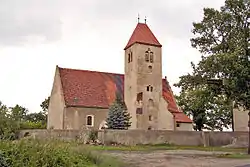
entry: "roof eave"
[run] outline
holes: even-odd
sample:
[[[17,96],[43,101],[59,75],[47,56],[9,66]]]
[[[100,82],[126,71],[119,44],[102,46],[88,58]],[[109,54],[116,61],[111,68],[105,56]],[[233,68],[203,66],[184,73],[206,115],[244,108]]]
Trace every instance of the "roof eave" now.
[[[108,109],[108,107],[92,106],[88,106],[80,105],[66,105],[66,108],[72,107],[83,108],[87,108],[100,109]]]
[[[131,44],[126,46],[124,49],[125,50],[132,46],[132,45],[137,44],[150,45],[151,46],[160,47],[161,49],[162,45],[160,44],[155,44],[144,42],[133,42],[135,43],[131,43]]]

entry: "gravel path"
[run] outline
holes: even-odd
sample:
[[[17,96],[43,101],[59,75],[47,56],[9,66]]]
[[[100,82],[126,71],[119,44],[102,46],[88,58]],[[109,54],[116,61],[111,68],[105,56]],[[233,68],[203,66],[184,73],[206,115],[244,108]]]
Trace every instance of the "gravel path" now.
[[[142,152],[138,152],[112,151],[108,151],[108,155],[116,156],[128,163],[137,167],[250,167],[250,159],[225,159],[212,157],[211,155],[215,154],[219,154],[222,152],[209,152],[201,151],[179,150],[166,150],[168,151],[164,151]]]

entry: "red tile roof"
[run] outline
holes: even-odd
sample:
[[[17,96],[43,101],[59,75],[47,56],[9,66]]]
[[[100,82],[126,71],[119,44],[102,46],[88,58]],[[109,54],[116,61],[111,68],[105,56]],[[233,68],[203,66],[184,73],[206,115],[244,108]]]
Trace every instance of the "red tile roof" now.
[[[126,49],[135,43],[146,44],[160,47],[162,46],[154,35],[150,29],[147,25],[148,24],[138,23],[129,40],[125,48],[123,49]]]
[[[60,78],[61,78],[62,88],[66,106],[85,107],[108,108],[110,104],[114,101],[115,97],[115,92],[117,91],[124,95],[124,75],[120,74],[109,73],[92,71],[82,70],[63,68],[59,68]],[[163,79],[163,95],[164,99],[168,102],[168,110],[176,116],[176,122],[192,122],[184,113],[179,110],[177,106],[173,95],[170,87],[166,79]]]

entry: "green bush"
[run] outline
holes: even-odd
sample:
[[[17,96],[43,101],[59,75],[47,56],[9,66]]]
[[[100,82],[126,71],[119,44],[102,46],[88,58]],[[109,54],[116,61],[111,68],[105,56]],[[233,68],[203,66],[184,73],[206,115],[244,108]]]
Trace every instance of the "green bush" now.
[[[103,157],[98,154],[94,154],[89,150],[85,148],[80,149],[77,143],[64,142],[60,141],[45,141],[30,139],[23,139],[19,141],[0,141],[0,146],[1,154],[6,165],[13,167],[23,167],[21,166],[30,167],[120,167],[121,164],[112,160],[107,161],[108,159]]]
[[[26,122],[21,122],[20,125],[20,129],[46,129],[46,124],[41,123],[43,122],[38,122],[24,121]]]
[[[98,138],[98,131],[94,130],[91,130],[89,133],[88,137],[90,142],[96,142],[96,141]]]

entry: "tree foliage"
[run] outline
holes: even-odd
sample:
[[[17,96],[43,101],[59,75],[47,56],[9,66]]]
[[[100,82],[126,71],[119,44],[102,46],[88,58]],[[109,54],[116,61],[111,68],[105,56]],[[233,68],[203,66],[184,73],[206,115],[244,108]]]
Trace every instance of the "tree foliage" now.
[[[42,111],[47,112],[48,110],[49,105],[50,97],[47,97],[40,105],[40,106],[42,109]]]
[[[131,119],[130,115],[127,111],[127,108],[125,103],[121,97],[119,93],[116,93],[116,98],[113,104],[110,106],[108,116],[106,121],[107,123],[108,129],[129,129],[127,128],[131,126],[130,118]]]
[[[42,102],[41,106],[44,111],[37,112],[31,113],[25,107],[18,105],[18,104],[13,107],[8,107],[5,105],[0,101],[0,139],[15,139],[17,131],[21,129],[42,129],[46,128],[47,117],[47,113],[46,113],[48,101],[49,97]]]
[[[194,36],[191,40],[191,45],[199,50],[202,55],[200,62],[196,65],[192,62],[193,73],[180,77],[179,83],[175,85],[182,88],[179,99],[180,106],[185,110],[193,114],[195,125],[200,124],[199,130],[203,128],[206,125],[212,128],[218,128],[227,127],[227,125],[231,123],[232,115],[232,100],[248,109],[250,108],[250,91],[249,87],[250,75],[250,11],[250,0],[226,0],[224,7],[223,5],[219,11],[212,8],[205,8],[203,20],[201,22],[193,23],[193,31]],[[224,80],[223,85],[208,85],[207,80],[212,78],[218,78]],[[211,125],[211,119],[213,123]]]

